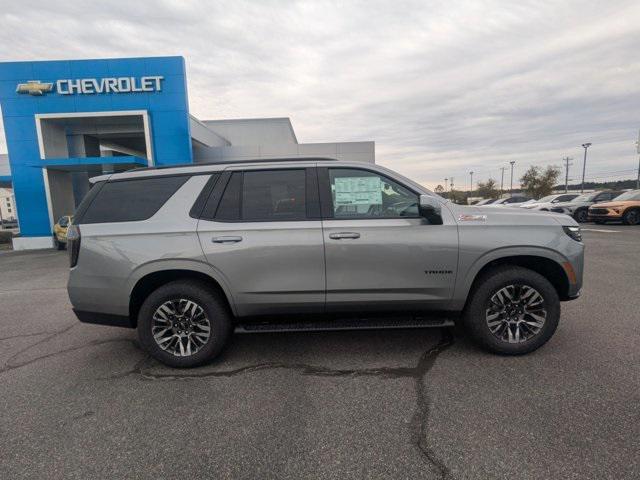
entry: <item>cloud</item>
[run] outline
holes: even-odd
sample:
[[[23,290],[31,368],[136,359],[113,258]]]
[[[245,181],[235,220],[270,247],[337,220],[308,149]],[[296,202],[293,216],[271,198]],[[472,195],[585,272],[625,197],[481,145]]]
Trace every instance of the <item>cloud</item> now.
[[[300,142],[376,140],[377,161],[432,187],[453,175],[460,187],[467,185],[469,171],[475,171],[474,180],[500,177],[500,167],[516,160],[516,178],[531,164],[561,164],[564,155],[574,156],[574,170],[582,154],[581,143],[591,140],[587,177],[620,171],[622,177],[631,177],[637,165],[634,143],[639,126],[640,4],[636,1],[591,2],[587,1],[458,1],[358,2],[320,1],[298,2],[269,0],[265,1],[192,2],[176,1],[152,2],[15,2],[2,6],[0,40],[0,59],[13,60],[64,58],[90,58],[178,54],[186,57],[191,112],[201,119],[273,116],[291,116]]]

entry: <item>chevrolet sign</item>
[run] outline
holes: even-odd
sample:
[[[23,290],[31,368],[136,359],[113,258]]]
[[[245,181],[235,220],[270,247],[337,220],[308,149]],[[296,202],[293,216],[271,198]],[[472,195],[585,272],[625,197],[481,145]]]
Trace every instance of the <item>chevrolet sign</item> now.
[[[115,77],[96,79],[97,78],[74,79],[61,79],[56,81],[56,91],[61,95],[84,94],[121,93],[152,92],[161,91],[161,84],[164,76],[145,76],[140,78],[132,77]],[[28,93],[32,95],[42,95],[47,92],[53,91],[53,83],[44,83],[32,80],[25,83],[18,84],[16,91],[18,93]]]
[[[36,96],[40,96],[47,92],[52,91],[53,87],[53,83],[43,83],[39,81],[30,80],[25,83],[21,83],[17,85],[16,93],[27,93]]]

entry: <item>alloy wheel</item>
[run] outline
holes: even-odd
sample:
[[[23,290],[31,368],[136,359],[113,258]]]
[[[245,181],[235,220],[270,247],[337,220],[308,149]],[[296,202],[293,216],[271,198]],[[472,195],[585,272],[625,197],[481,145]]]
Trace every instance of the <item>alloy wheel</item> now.
[[[167,300],[157,308],[152,317],[152,334],[155,341],[161,349],[175,356],[182,357],[193,355],[200,351],[209,340],[211,333],[211,323],[203,308],[194,301],[183,298]]]
[[[493,335],[502,341],[509,343],[520,343],[525,342],[539,334],[545,323],[547,316],[547,311],[544,299],[538,291],[529,285],[517,284],[512,284],[502,288],[492,295],[485,313],[486,324]]]

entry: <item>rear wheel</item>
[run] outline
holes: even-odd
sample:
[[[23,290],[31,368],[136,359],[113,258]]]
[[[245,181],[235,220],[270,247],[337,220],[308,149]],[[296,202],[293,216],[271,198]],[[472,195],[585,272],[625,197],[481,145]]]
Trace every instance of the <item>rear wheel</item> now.
[[[574,217],[576,221],[580,223],[584,223],[588,221],[588,210],[585,208],[581,208],[583,209],[579,209],[574,213]]]
[[[142,344],[154,358],[171,367],[183,368],[201,365],[217,356],[222,350],[230,336],[232,325],[231,316],[225,301],[215,292],[202,283],[195,281],[176,281],[165,285],[152,292],[142,305],[138,318],[138,335]]]
[[[520,267],[499,267],[484,275],[473,292],[464,313],[465,323],[474,340],[484,348],[495,353],[511,355],[525,354],[535,350],[547,342],[554,333],[558,325],[560,314],[560,303],[558,295],[552,284],[544,277],[536,272]]]
[[[640,209],[628,209],[623,215],[622,220],[624,224],[629,225],[636,225],[640,224]]]

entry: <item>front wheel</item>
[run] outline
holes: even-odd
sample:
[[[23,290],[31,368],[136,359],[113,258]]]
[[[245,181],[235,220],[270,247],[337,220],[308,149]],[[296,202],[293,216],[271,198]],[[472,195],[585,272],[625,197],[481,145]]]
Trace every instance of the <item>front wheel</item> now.
[[[489,351],[500,354],[515,355],[525,354],[535,350],[545,344],[553,335],[558,325],[560,314],[560,303],[558,295],[554,287],[546,278],[534,271],[520,267],[499,267],[484,275],[473,292],[464,313],[464,321],[471,335],[476,342]]]
[[[201,365],[214,358],[221,352],[229,337],[232,329],[231,315],[225,301],[205,284],[195,281],[175,281],[162,286],[152,292],[142,305],[138,317],[138,335],[141,343],[154,358],[170,367],[185,368]]]
[[[588,210],[584,208],[577,210],[574,214],[574,218],[577,222],[582,223],[584,223],[588,221]]]
[[[625,225],[636,225],[640,224],[640,210],[638,209],[630,209],[625,212],[623,216],[622,220]]]

